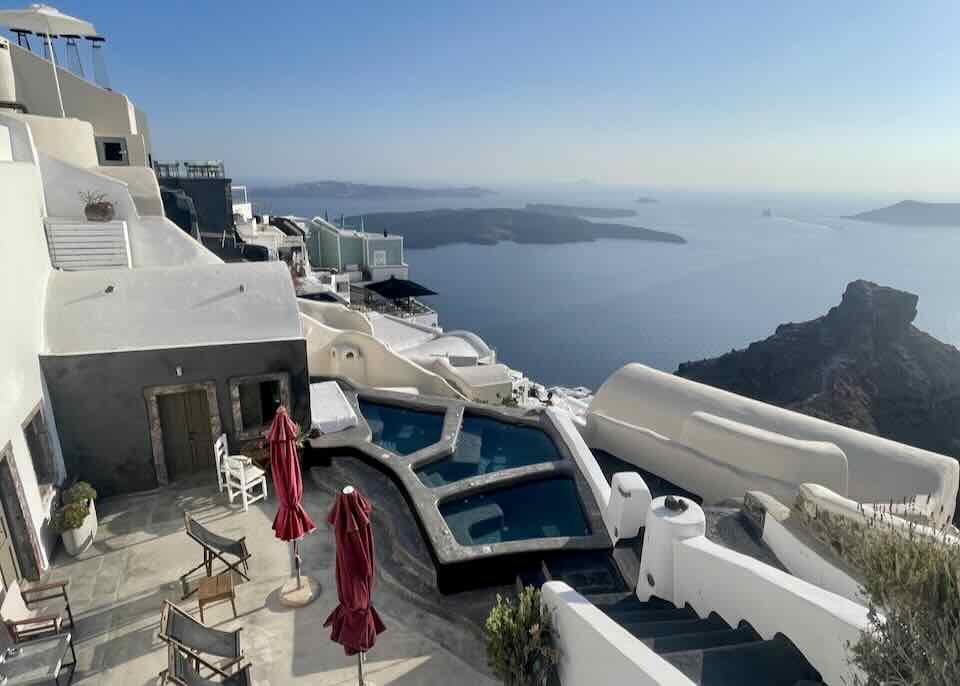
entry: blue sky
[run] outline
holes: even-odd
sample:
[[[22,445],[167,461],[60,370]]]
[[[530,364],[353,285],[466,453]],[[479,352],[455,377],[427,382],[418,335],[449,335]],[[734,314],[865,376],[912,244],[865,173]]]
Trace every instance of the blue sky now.
[[[61,10],[92,20],[106,37],[112,81],[150,115],[156,157],[224,158],[234,176],[423,183],[560,183],[578,180],[656,188],[896,192],[952,190],[960,174],[960,4],[956,0],[909,2],[806,1],[606,2],[316,2],[122,2],[110,0],[62,0]]]

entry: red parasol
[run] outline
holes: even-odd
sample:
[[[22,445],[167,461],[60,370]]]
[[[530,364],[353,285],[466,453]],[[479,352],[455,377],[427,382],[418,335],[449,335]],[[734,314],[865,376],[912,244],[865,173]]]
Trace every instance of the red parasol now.
[[[371,603],[371,595],[374,576],[374,546],[370,517],[372,510],[371,503],[352,487],[348,486],[337,496],[326,521],[334,527],[336,543],[336,582],[340,603],[327,619],[324,626],[332,626],[331,639],[343,646],[347,655],[362,653],[373,647],[378,634],[385,630],[385,626]],[[360,663],[362,671],[362,657]]]
[[[303,485],[298,453],[296,446],[298,428],[290,418],[285,407],[281,406],[277,410],[266,439],[270,445],[272,478],[280,503],[273,525],[276,537],[284,541],[293,541],[298,584],[300,586],[300,570],[301,562],[298,543],[301,538],[315,530],[316,526],[302,506]]]

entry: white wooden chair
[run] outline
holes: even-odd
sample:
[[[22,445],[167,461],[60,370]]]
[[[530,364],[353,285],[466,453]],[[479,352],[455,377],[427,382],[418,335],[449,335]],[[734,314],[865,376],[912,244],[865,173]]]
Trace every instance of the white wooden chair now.
[[[224,457],[226,483],[229,500],[232,504],[237,495],[241,497],[244,512],[248,510],[249,504],[266,499],[267,495],[267,484],[264,470],[254,465],[249,458],[242,456],[228,456]],[[256,490],[259,485],[260,493],[256,495]]]
[[[215,462],[217,470],[217,475],[219,491],[222,493],[227,486],[227,469],[225,461],[228,456],[230,456],[226,433],[222,433],[216,440],[214,444]],[[234,457],[244,457],[239,454]]]

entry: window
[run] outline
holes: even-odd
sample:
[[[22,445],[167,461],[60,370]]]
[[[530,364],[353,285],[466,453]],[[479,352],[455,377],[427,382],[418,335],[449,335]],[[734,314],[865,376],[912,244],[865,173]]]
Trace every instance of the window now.
[[[24,433],[38,483],[42,485],[53,484],[56,480],[56,470],[53,453],[43,413],[38,408],[30,419],[24,426]]]
[[[106,166],[125,166],[129,165],[126,140],[118,137],[99,137],[96,139],[98,156],[100,164]]]
[[[239,438],[251,438],[261,435],[270,425],[279,407],[284,404],[289,410],[289,379],[287,374],[268,374],[264,375],[237,378],[230,381],[230,387],[235,429]]]
[[[373,256],[373,262],[374,266],[385,266],[387,263],[387,252],[384,250],[375,250]]]

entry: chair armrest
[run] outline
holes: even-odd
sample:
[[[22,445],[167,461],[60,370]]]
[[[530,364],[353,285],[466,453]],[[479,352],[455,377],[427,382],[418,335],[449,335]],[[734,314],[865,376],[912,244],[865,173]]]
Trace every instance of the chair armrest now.
[[[6,623],[13,626],[37,624],[48,623],[52,623],[54,624],[61,619],[59,615],[44,615],[22,620],[8,620]]]
[[[55,589],[66,589],[70,582],[69,580],[62,580],[64,581],[51,582],[43,584],[32,585],[29,587],[21,589],[21,593],[24,594],[39,592]]]
[[[252,464],[252,459],[244,455],[230,455],[228,456],[230,459],[234,459],[246,465]]]

